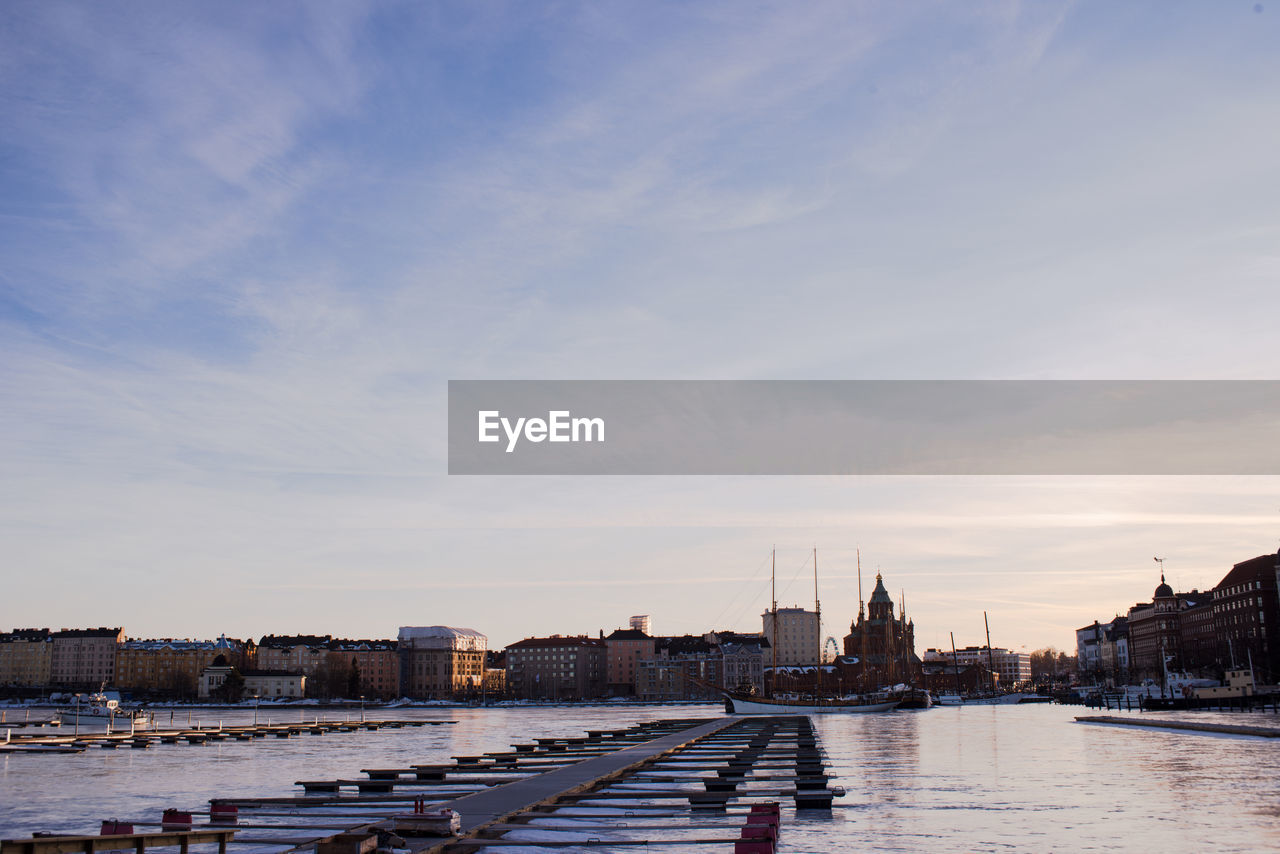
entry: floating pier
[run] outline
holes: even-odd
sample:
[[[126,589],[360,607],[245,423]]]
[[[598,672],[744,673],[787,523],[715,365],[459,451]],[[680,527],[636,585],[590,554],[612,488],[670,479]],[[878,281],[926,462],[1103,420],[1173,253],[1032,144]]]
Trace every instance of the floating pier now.
[[[246,741],[266,737],[287,738],[307,734],[343,733],[435,725],[456,724],[454,720],[326,721],[317,719],[313,722],[236,725],[231,726],[140,729],[129,731],[82,731],[77,734],[68,733],[65,726],[59,734],[15,733],[2,726],[3,738],[0,742],[0,753],[56,753],[79,752],[91,747],[110,749],[125,747],[144,749],[155,744],[179,744],[198,745],[230,739]]]
[[[1238,735],[1267,738],[1280,738],[1280,728],[1190,721],[1177,721],[1146,718],[1131,718],[1112,716],[1077,716],[1075,721],[1084,723],[1105,724],[1196,732],[1202,733]]]
[[[376,850],[407,849],[417,854],[448,854],[517,845],[549,849],[593,846],[732,851],[742,854],[773,854],[785,818],[781,805],[790,801],[796,814],[822,816],[844,792],[831,784],[821,748],[808,717],[757,717],[651,721],[614,731],[594,730],[580,737],[543,739],[485,755],[453,756],[453,762],[363,769],[361,778],[297,781],[302,791],[291,797],[213,799],[208,814],[167,812],[158,826],[172,832],[173,821],[208,817],[209,825],[184,825],[190,831],[219,828],[221,849],[258,854],[371,854]],[[48,837],[43,848],[29,847],[38,840],[4,841],[0,854],[67,854],[136,846],[121,838],[89,848],[66,837]],[[157,822],[134,821],[125,828],[157,826]],[[160,846],[143,840],[146,849]]]

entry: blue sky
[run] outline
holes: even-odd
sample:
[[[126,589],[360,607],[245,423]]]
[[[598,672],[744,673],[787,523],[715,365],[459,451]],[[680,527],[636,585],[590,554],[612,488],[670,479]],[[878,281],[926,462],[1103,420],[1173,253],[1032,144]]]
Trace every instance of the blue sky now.
[[[296,631],[387,637],[403,624],[471,625],[501,645],[533,633],[609,630],[647,612],[661,633],[756,627],[768,593],[759,569],[774,544],[793,571],[815,544],[823,555],[825,631],[840,637],[856,610],[853,549],[906,596],[923,644],[979,641],[984,607],[999,645],[1068,645],[1071,629],[1151,595],[1156,554],[1181,587],[1213,585],[1233,563],[1277,547],[1275,478],[452,478],[445,476],[445,382],[451,378],[1108,378],[1276,378],[1280,216],[1278,9],[1255,3],[692,4],[452,3],[102,4],[13,2],[0,9],[0,465],[6,584],[0,626],[122,624],[132,637],[244,635]]]

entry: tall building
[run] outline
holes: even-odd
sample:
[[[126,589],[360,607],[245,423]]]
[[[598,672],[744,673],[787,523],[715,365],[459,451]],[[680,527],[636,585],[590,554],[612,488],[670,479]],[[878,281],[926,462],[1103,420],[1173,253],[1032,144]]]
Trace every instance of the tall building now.
[[[914,624],[903,615],[895,619],[894,605],[883,583],[881,575],[877,572],[875,588],[867,604],[867,614],[863,614],[861,607],[857,618],[851,625],[850,634],[844,637],[845,657],[856,660],[856,671],[859,690],[873,690],[877,688],[912,681],[920,671],[920,661],[914,654]]]
[[[114,684],[116,647],[124,638],[123,629],[99,627],[92,629],[64,629],[52,633],[52,644],[50,660],[51,677],[49,682],[54,686],[76,690],[96,690]]]
[[[443,699],[482,694],[485,685],[487,637],[473,629],[442,626],[400,627],[398,636],[401,694],[416,699]]]
[[[604,638],[607,651],[607,679],[609,693],[616,696],[631,696],[637,694],[636,687],[637,664],[641,659],[654,657],[655,639],[644,632],[633,628],[616,630]],[[632,618],[633,624],[637,618]]]
[[[1211,591],[1214,629],[1217,640],[1219,667],[1224,670],[1253,666],[1258,681],[1274,685],[1280,678],[1280,553],[1263,555],[1237,564]]]
[[[629,625],[632,630],[642,632],[647,635],[651,635],[651,619],[649,615],[638,615],[630,617]]]
[[[821,662],[821,644],[818,613],[797,607],[777,609],[777,624],[775,633],[773,610],[762,613],[762,636],[773,642],[776,637],[777,666],[792,666],[797,665],[810,666]],[[773,663],[771,658],[767,666]]]
[[[507,690],[513,697],[524,699],[574,700],[599,698],[605,694],[607,680],[607,646],[605,640],[579,636],[569,637],[554,635],[542,638],[527,638],[506,647],[507,665]]]

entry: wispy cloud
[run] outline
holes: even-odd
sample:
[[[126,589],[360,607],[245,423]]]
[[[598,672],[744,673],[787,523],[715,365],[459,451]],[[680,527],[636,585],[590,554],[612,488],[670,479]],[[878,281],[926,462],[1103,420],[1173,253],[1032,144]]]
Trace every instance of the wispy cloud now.
[[[600,5],[301,4],[199,7],[16,3],[0,8],[0,258],[0,441],[7,486],[0,508],[17,594],[0,605],[0,622],[101,623],[108,609],[138,633],[256,633],[327,626],[386,635],[399,623],[459,621],[508,641],[597,608],[606,626],[638,611],[687,627],[707,618],[707,601],[746,628],[759,616],[762,553],[823,548],[833,625],[855,613],[854,548],[906,590],[919,626],[943,626],[957,603],[1001,609],[1005,630],[1038,646],[1149,593],[1149,554],[1164,552],[1186,586],[1208,584],[1232,562],[1271,547],[1273,479],[452,479],[444,477],[444,380],[452,377],[775,378],[1267,376],[1273,369],[1276,213],[1273,16],[996,2],[971,5]],[[35,595],[42,576],[92,581],[105,572],[173,582],[142,608],[115,590],[74,605]],[[199,596],[210,612],[188,628],[169,624],[171,596]]]

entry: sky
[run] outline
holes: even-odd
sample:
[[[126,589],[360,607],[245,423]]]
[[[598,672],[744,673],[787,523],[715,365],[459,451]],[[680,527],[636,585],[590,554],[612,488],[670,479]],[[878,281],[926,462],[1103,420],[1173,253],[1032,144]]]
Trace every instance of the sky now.
[[[515,477],[446,475],[446,393],[449,379],[1280,379],[1273,329],[1280,311],[1280,6],[1255,2],[695,3],[53,3],[16,0],[0,7],[0,628],[120,625],[131,638],[307,633],[393,638],[399,626],[448,624],[484,631],[495,648],[531,635],[608,632],[645,613],[660,635],[759,629],[776,548],[780,606],[812,603],[811,549],[818,548],[824,636],[843,637],[858,608],[858,555],[867,597],[877,570],[915,622],[918,647],[982,643],[985,610],[995,646],[1073,648],[1075,629],[1149,599],[1163,567],[1177,589],[1211,588],[1235,564],[1280,546],[1280,479],[1265,476],[1061,477]]]

